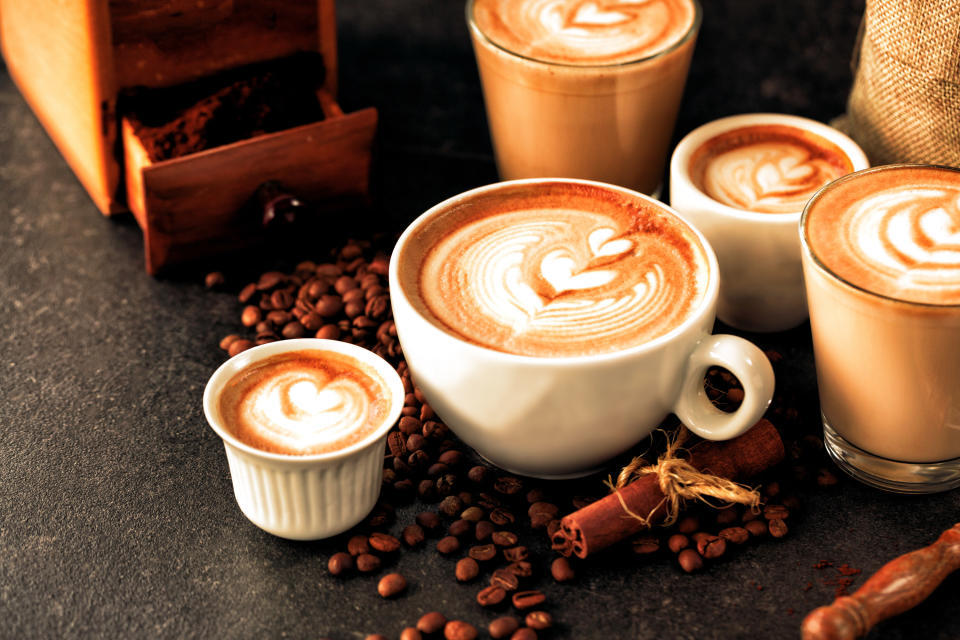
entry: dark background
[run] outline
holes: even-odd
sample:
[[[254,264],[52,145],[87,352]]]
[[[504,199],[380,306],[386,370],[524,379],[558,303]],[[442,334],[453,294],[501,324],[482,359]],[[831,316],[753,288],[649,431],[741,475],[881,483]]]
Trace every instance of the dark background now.
[[[343,548],[343,540],[298,544],[271,537],[246,521],[234,501],[221,442],[205,424],[200,404],[203,385],[224,356],[217,345],[221,336],[238,330],[240,308],[233,293],[206,291],[202,271],[157,279],[144,274],[141,233],[129,217],[108,220],[101,217],[2,69],[0,91],[0,637],[231,637],[360,638],[375,631],[393,636],[432,608],[484,627],[494,616],[472,600],[477,588],[452,581],[452,563],[429,549],[401,554],[395,565],[412,583],[407,596],[387,603],[375,594],[375,578],[332,579],[324,569],[329,555]],[[783,541],[754,544],[691,576],[681,573],[667,553],[649,559],[611,553],[579,566],[577,582],[563,586],[541,581],[558,624],[552,638],[665,638],[796,637],[804,613],[834,598],[814,563],[824,559],[864,569],[856,584],[891,558],[932,541],[959,518],[960,492],[918,497],[890,496],[845,479],[833,489],[812,489],[802,497],[806,509]],[[496,179],[475,67],[459,0],[369,0],[339,3],[340,100],[346,111],[373,105],[380,109],[377,214],[405,222],[443,198]],[[863,6],[862,1],[808,0],[794,2],[706,0],[701,33],[675,137],[719,116],[754,111],[794,113],[826,121],[842,112],[851,77],[849,63]],[[953,576],[922,606],[880,627],[873,638],[947,638],[960,636],[955,596],[960,582]],[[802,400],[803,416],[817,415],[807,324],[792,332],[751,338],[788,356],[778,384]],[[244,259],[255,269],[272,268],[275,256],[251,254]],[[416,509],[403,509],[392,531],[410,522]],[[600,490],[601,476],[580,481],[586,492]]]

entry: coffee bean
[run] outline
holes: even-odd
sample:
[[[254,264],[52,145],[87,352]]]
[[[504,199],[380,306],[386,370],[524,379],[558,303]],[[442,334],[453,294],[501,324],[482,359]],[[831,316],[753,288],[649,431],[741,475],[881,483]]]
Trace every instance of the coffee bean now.
[[[401,418],[398,424],[399,430],[408,436],[421,431],[422,425],[418,419],[410,416],[406,416]]]
[[[691,534],[697,531],[700,527],[700,520],[695,516],[687,516],[678,521],[677,529],[679,533],[687,534]]]
[[[397,499],[408,499],[415,489],[413,482],[409,479],[403,479],[395,482],[393,486],[395,493],[399,494]]]
[[[346,292],[342,296],[342,300],[344,304],[359,302],[365,301],[365,294],[363,290],[359,288],[355,288]]]
[[[442,554],[447,555],[457,552],[460,548],[460,543],[457,537],[450,535],[452,536],[447,536],[438,541],[436,549]]]
[[[535,487],[527,492],[526,497],[527,502],[532,505],[539,502],[545,502],[546,497],[545,491],[539,487]]]
[[[659,551],[660,545],[659,540],[654,537],[645,536],[634,539],[631,544],[634,552],[639,555],[647,555]]]
[[[437,492],[441,495],[450,495],[457,489],[457,479],[456,475],[450,474],[444,474],[436,479],[435,483]]]
[[[448,473],[450,469],[447,465],[443,463],[438,462],[429,466],[426,473],[428,477],[432,478],[436,478],[443,475]]]
[[[492,534],[492,541],[495,545],[503,547],[508,547],[516,545],[518,541],[517,535],[509,531],[497,531]]]
[[[405,439],[401,433],[393,431],[388,434],[387,441],[387,445],[392,455],[396,457],[401,457],[407,454]]]
[[[458,582],[467,582],[475,579],[478,575],[480,570],[477,561],[472,557],[466,557],[460,559],[457,563],[455,569],[455,576]]]
[[[703,566],[703,559],[694,549],[683,549],[677,556],[678,561],[682,569],[689,574],[700,570]]]
[[[356,565],[358,570],[363,573],[371,573],[379,570],[381,563],[380,557],[367,553],[362,553],[356,557]]]
[[[785,507],[781,505],[768,505],[764,508],[763,517],[768,520],[779,519],[786,519],[789,515],[789,510]]]
[[[359,534],[351,537],[348,542],[347,545],[348,552],[353,556],[357,556],[361,554],[369,552],[368,538],[364,535]]]
[[[425,533],[421,526],[416,524],[412,524],[405,527],[401,535],[405,544],[412,548],[420,546],[425,540]]]
[[[284,338],[291,339],[301,338],[305,336],[307,332],[306,328],[298,321],[294,320],[286,324],[283,328],[281,332]]]
[[[423,633],[429,634],[433,634],[437,633],[443,629],[447,622],[446,618],[442,613],[434,611],[424,614],[417,622],[416,628]]]
[[[690,541],[686,535],[677,533],[670,536],[667,542],[669,549],[674,553],[678,553],[689,546]]]
[[[525,561],[517,561],[508,565],[506,569],[515,575],[519,578],[529,577],[533,575],[532,563]]]
[[[500,476],[494,482],[494,490],[505,495],[514,495],[522,490],[523,484],[521,480],[515,477],[509,476]]]
[[[221,339],[219,345],[222,350],[228,351],[231,343],[242,338],[237,334],[230,334]]]
[[[366,636],[365,635],[365,640],[389,640],[387,637],[381,634],[370,634]]]
[[[406,462],[404,458],[400,457],[394,457],[392,463],[393,468],[398,475],[407,475],[411,470],[409,466]]]
[[[515,547],[506,549],[502,552],[505,558],[508,562],[515,562],[527,560],[529,553],[527,547],[523,546],[517,546]]]
[[[241,316],[241,324],[246,327],[253,327],[259,323],[262,319],[262,312],[257,306],[249,305],[243,309]]]
[[[528,591],[520,591],[513,594],[512,599],[512,603],[516,609],[523,610],[535,607],[541,605],[546,599],[545,595],[541,592],[537,590],[530,590]]]
[[[384,553],[390,553],[399,549],[401,545],[400,540],[393,536],[385,533],[375,532],[370,535],[368,541],[370,546],[377,551]]]
[[[460,465],[464,456],[461,451],[453,449],[446,451],[438,457],[438,461],[447,465],[452,468],[454,468]]]
[[[776,538],[783,538],[788,532],[788,527],[784,520],[780,519],[772,519],[768,524],[770,535]]]
[[[744,523],[744,527],[753,537],[760,537],[765,536],[768,532],[768,526],[766,521],[757,519]]]
[[[742,527],[731,527],[720,530],[718,535],[728,542],[739,545],[745,543],[750,537],[748,530]]]
[[[733,506],[719,510],[716,514],[716,521],[718,525],[723,526],[731,524],[738,519],[738,515],[737,511]]]
[[[726,543],[724,539],[717,536],[709,535],[700,539],[697,543],[697,549],[701,556],[707,559],[714,559],[724,555],[726,548]]]
[[[430,462],[428,453],[420,449],[412,451],[407,460],[408,465],[417,470],[424,469]],[[410,443],[408,438],[407,446],[409,450]]]
[[[474,533],[477,541],[484,541],[491,538],[494,532],[495,526],[490,522],[486,520],[482,520],[476,523]],[[496,544],[496,540],[492,541]]]
[[[407,589],[407,583],[404,577],[398,573],[391,573],[382,577],[378,584],[377,591],[384,598],[389,598],[396,597]]]
[[[519,587],[519,577],[513,572],[508,569],[501,568],[494,571],[490,579],[491,586],[497,586],[503,588],[505,591],[510,592],[517,590]]]
[[[744,511],[741,515],[741,522],[745,523],[759,518],[761,514],[759,511],[756,511],[752,508]]]
[[[354,562],[353,558],[349,553],[341,552],[336,552],[328,559],[328,569],[331,574],[335,576],[338,576],[353,569],[354,567]]]
[[[229,346],[228,351],[228,355],[232,357],[254,346],[253,342],[247,339],[239,339],[232,342]]]
[[[429,479],[424,479],[419,482],[417,490],[418,495],[425,501],[429,502],[437,500],[437,491],[435,482]],[[407,468],[409,469],[411,465],[407,464]]]
[[[553,519],[547,524],[546,528],[547,536],[552,539],[556,533],[560,530],[561,526],[561,520],[557,519]]]
[[[441,525],[440,517],[435,512],[427,511],[419,513],[415,517],[416,523],[429,532],[435,530]]]
[[[473,523],[461,519],[452,522],[448,530],[449,535],[460,537],[470,532],[473,526]]]
[[[568,559],[564,557],[559,557],[554,559],[551,565],[551,574],[555,581],[560,582],[567,582],[573,580],[575,576],[574,571],[570,564]]]
[[[238,301],[242,304],[247,304],[253,297],[257,293],[257,288],[255,283],[250,283],[245,286],[239,293],[238,297]]]
[[[473,522],[477,522],[481,520],[485,515],[484,510],[476,506],[472,506],[463,511],[460,517],[465,520]]]
[[[268,271],[261,275],[256,285],[256,288],[261,291],[269,290],[284,283],[287,279],[286,275],[278,271]]]
[[[553,621],[551,614],[545,611],[534,611],[527,614],[525,618],[525,624],[529,627],[536,630],[545,630],[552,627]]]
[[[288,309],[293,305],[294,301],[293,297],[290,292],[285,289],[280,289],[273,292],[270,298],[271,306],[275,309],[281,310]]]
[[[473,467],[469,470],[467,475],[471,482],[481,485],[485,485],[489,482],[492,475],[490,469],[482,465],[478,465]]]
[[[328,324],[321,327],[316,333],[315,337],[321,339],[337,340],[340,336],[340,329],[334,324]]]
[[[510,640],[537,640],[538,636],[535,630],[529,627],[524,627],[517,630],[510,636]]]
[[[401,632],[400,636],[400,640],[422,640],[423,637],[420,631],[413,627],[405,627]]]
[[[559,509],[556,505],[548,502],[539,501],[532,503],[528,510],[528,514],[531,519],[538,515],[544,515],[548,516],[548,520],[554,518],[558,515]]]
[[[472,558],[480,562],[485,562],[493,559],[497,554],[496,547],[492,544],[485,545],[472,546],[468,551],[468,555]]]
[[[343,307],[342,299],[338,296],[330,294],[322,294],[314,306],[315,311],[322,317],[327,319],[335,317],[342,311]]]
[[[458,620],[454,620],[446,623],[444,630],[444,636],[445,640],[475,640],[477,637],[477,632],[474,626],[466,622]]]
[[[440,503],[438,507],[440,512],[448,516],[453,517],[460,513],[463,505],[461,499],[457,496],[450,495],[444,498]]]
[[[504,616],[492,620],[488,628],[488,632],[493,640],[501,640],[510,637],[520,626],[520,622],[516,617],[510,616]]]
[[[494,524],[502,526],[510,524],[515,521],[515,517],[513,513],[503,508],[498,507],[493,509],[489,515],[489,518]]]
[[[487,607],[494,606],[502,602],[505,598],[507,594],[505,590],[501,587],[491,585],[480,590],[477,595],[476,600],[482,606]]]

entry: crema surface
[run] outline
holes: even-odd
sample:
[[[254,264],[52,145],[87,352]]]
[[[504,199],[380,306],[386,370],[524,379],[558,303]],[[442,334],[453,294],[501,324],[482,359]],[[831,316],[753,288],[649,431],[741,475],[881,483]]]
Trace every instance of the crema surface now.
[[[805,229],[813,254],[836,275],[857,286],[893,298],[928,304],[960,305],[960,171],[935,168],[902,167],[860,174],[835,185],[821,194],[805,221]]]
[[[548,62],[589,65],[625,63],[656,55],[681,41],[690,31],[696,17],[696,8],[691,0],[625,0],[617,2],[597,2],[566,0],[474,0],[473,18],[480,31],[494,43],[514,53]]]
[[[371,368],[358,360],[339,353],[316,350],[307,350],[279,354],[244,369],[228,382],[220,396],[219,409],[225,427],[243,443],[266,452],[294,455],[305,455],[330,452],[345,448],[363,439],[383,423],[389,409],[389,391]]]
[[[703,300],[708,280],[708,263],[704,250],[688,226],[658,206],[593,186],[555,183],[491,194],[434,217],[417,230],[417,237],[404,250],[423,254],[421,258],[403,257],[405,291],[418,293],[412,301],[422,314],[448,332],[479,345],[517,355],[560,357],[617,351],[651,341],[681,324]]]
[[[692,155],[690,173],[694,184],[703,192],[720,203],[742,210],[764,213],[800,213],[811,196],[824,185],[852,171],[852,164],[839,147],[821,137],[797,128],[779,125],[755,125],[723,133],[705,143]]]

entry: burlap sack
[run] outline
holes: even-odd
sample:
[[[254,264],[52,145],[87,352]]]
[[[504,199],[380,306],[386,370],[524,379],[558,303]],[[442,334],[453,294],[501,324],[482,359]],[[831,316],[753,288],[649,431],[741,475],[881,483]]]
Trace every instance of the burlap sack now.
[[[899,162],[926,163],[960,166],[960,0],[867,0],[865,14],[854,59],[854,79],[845,115],[835,123],[858,142],[875,165]]]

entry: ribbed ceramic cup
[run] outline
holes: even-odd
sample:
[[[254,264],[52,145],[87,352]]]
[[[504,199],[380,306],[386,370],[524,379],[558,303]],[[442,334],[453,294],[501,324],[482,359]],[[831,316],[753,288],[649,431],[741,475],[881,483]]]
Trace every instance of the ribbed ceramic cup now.
[[[404,389],[400,377],[389,363],[366,349],[338,341],[305,338],[280,341],[258,346],[238,354],[219,367],[207,383],[203,398],[204,413],[211,427],[223,439],[237,503],[244,515],[261,529],[280,537],[297,540],[321,539],[341,533],[358,523],[372,510],[380,491],[386,434],[399,417],[404,402]],[[265,452],[242,443],[224,427],[217,404],[221,390],[240,371],[263,359],[282,353],[302,350],[318,350],[344,354],[372,367],[390,391],[389,415],[379,427],[361,441],[335,452],[307,455],[288,455]]]

